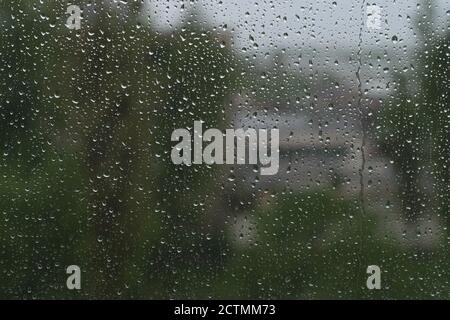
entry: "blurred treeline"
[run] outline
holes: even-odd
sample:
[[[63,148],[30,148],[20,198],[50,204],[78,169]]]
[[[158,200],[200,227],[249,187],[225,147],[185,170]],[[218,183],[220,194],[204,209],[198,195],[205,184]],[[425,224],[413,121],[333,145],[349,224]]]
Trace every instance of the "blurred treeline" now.
[[[194,12],[176,31],[160,32],[152,29],[141,15],[142,2],[107,6],[101,1],[78,1],[83,10],[82,28],[76,31],[65,28],[67,4],[59,1],[16,1],[0,4],[1,33],[0,38],[0,175],[0,298],[303,298],[448,297],[448,236],[433,250],[405,249],[378,235],[375,223],[361,221],[359,201],[346,200],[332,190],[314,193],[267,193],[262,205],[246,200],[233,185],[234,176],[228,168],[201,166],[172,166],[170,134],[175,128],[192,127],[194,120],[203,119],[208,127],[224,128],[229,120],[233,95],[251,80],[246,73],[246,62],[231,49],[227,34],[200,24]],[[405,179],[405,215],[420,211],[420,197],[409,198],[419,188],[416,176],[422,164],[420,153],[431,140],[433,151],[429,159],[437,182],[433,204],[448,226],[448,72],[448,36],[438,45],[434,44],[418,57],[418,73],[421,78],[420,97],[401,98],[408,93],[402,87],[386,113],[380,114],[387,131],[378,134],[383,150],[397,162],[399,174]],[[233,222],[233,211],[246,210],[259,237],[247,247],[236,246],[227,230]],[[368,264],[382,264],[384,290],[369,293],[365,287],[365,269]],[[80,265],[82,272],[82,291],[69,291],[66,287],[66,265]],[[404,141],[413,135],[413,147]]]

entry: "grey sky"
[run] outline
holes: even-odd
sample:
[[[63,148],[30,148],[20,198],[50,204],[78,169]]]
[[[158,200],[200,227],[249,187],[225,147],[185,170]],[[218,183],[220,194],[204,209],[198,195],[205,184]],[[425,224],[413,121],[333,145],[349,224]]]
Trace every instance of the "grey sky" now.
[[[180,24],[183,17],[195,6],[201,10],[210,24],[217,27],[227,24],[228,30],[232,30],[236,48],[245,47],[251,49],[255,42],[258,46],[258,53],[264,53],[275,48],[303,48],[307,47],[322,48],[327,47],[331,48],[354,47],[357,43],[358,34],[361,23],[361,1],[349,0],[328,0],[324,1],[306,0],[291,1],[287,0],[262,1],[222,0],[200,0],[195,2],[171,0],[149,0],[147,4],[149,15],[155,26],[160,29],[169,29]],[[413,31],[414,19],[419,11],[417,7],[420,1],[414,0],[385,0],[381,1],[367,1],[367,4],[378,5],[382,10],[383,25],[381,30],[373,31],[364,28],[364,45],[389,46],[393,36],[403,40],[405,45],[414,43]],[[445,0],[437,0],[432,2],[437,14],[436,24],[443,30],[448,15],[449,3]]]

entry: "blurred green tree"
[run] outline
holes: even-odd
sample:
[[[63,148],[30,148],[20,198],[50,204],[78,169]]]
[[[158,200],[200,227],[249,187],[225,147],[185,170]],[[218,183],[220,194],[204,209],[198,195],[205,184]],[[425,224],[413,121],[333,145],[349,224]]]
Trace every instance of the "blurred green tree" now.
[[[400,177],[399,183],[404,215],[407,221],[415,223],[422,216],[427,205],[431,205],[436,213],[450,226],[449,194],[450,178],[449,174],[450,148],[448,142],[450,135],[450,125],[448,82],[449,66],[448,49],[450,45],[450,32],[438,33],[434,32],[432,6],[425,0],[422,4],[423,10],[417,21],[418,43],[422,43],[411,63],[413,75],[406,76],[400,75],[393,80],[396,85],[395,91],[386,102],[386,106],[381,111],[374,125],[380,129],[373,129],[377,132],[378,142],[385,154],[394,160],[394,164]],[[433,178],[432,191],[427,191],[428,187],[420,179],[426,173]]]
[[[13,4],[0,6],[2,32],[0,106],[2,158],[2,208],[1,258],[3,294],[8,297],[50,297],[79,296],[65,289],[65,265],[79,264],[83,272],[83,291],[80,295],[103,298],[143,295],[147,297],[169,297],[177,279],[176,273],[198,271],[199,260],[212,267],[219,253],[214,250],[214,242],[206,239],[204,212],[195,206],[200,198],[214,197],[214,171],[172,165],[169,157],[171,148],[170,136],[173,129],[192,126],[194,120],[203,120],[211,126],[219,126],[225,117],[224,109],[234,84],[236,60],[224,38],[200,24],[195,14],[176,32],[155,32],[143,20],[140,1],[120,8],[106,6],[101,2],[83,1],[79,3],[83,11],[82,29],[73,31],[65,27],[67,17],[65,4],[58,1],[35,4],[19,0]]]

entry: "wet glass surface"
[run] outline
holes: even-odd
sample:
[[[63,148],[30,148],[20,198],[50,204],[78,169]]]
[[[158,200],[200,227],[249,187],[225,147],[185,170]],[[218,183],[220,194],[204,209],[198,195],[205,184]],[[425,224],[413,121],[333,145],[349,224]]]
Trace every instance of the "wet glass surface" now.
[[[232,0],[174,1],[25,1],[0,2],[0,298],[238,298],[242,299],[287,298],[449,298],[449,193],[449,121],[449,7],[447,1],[242,1]],[[239,141],[225,142],[231,130],[255,130],[238,162]],[[224,135],[208,163],[206,132]],[[190,135],[182,152],[172,135],[177,128]],[[271,132],[270,146],[263,141],[264,130],[277,130],[279,139]],[[278,146],[265,160],[259,152]],[[178,154],[191,158],[180,164],[173,160]],[[272,165],[272,172],[264,175],[264,168]],[[69,277],[81,273],[81,280]]]

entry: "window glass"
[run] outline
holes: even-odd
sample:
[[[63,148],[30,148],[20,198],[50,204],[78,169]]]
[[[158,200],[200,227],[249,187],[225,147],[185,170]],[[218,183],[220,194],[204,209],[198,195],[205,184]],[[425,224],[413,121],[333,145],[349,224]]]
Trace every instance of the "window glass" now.
[[[114,0],[36,1],[0,2],[0,268],[1,298],[143,298],[166,299],[199,298],[281,299],[360,298],[449,298],[449,171],[449,2],[422,0],[373,1],[201,0],[118,1]]]

